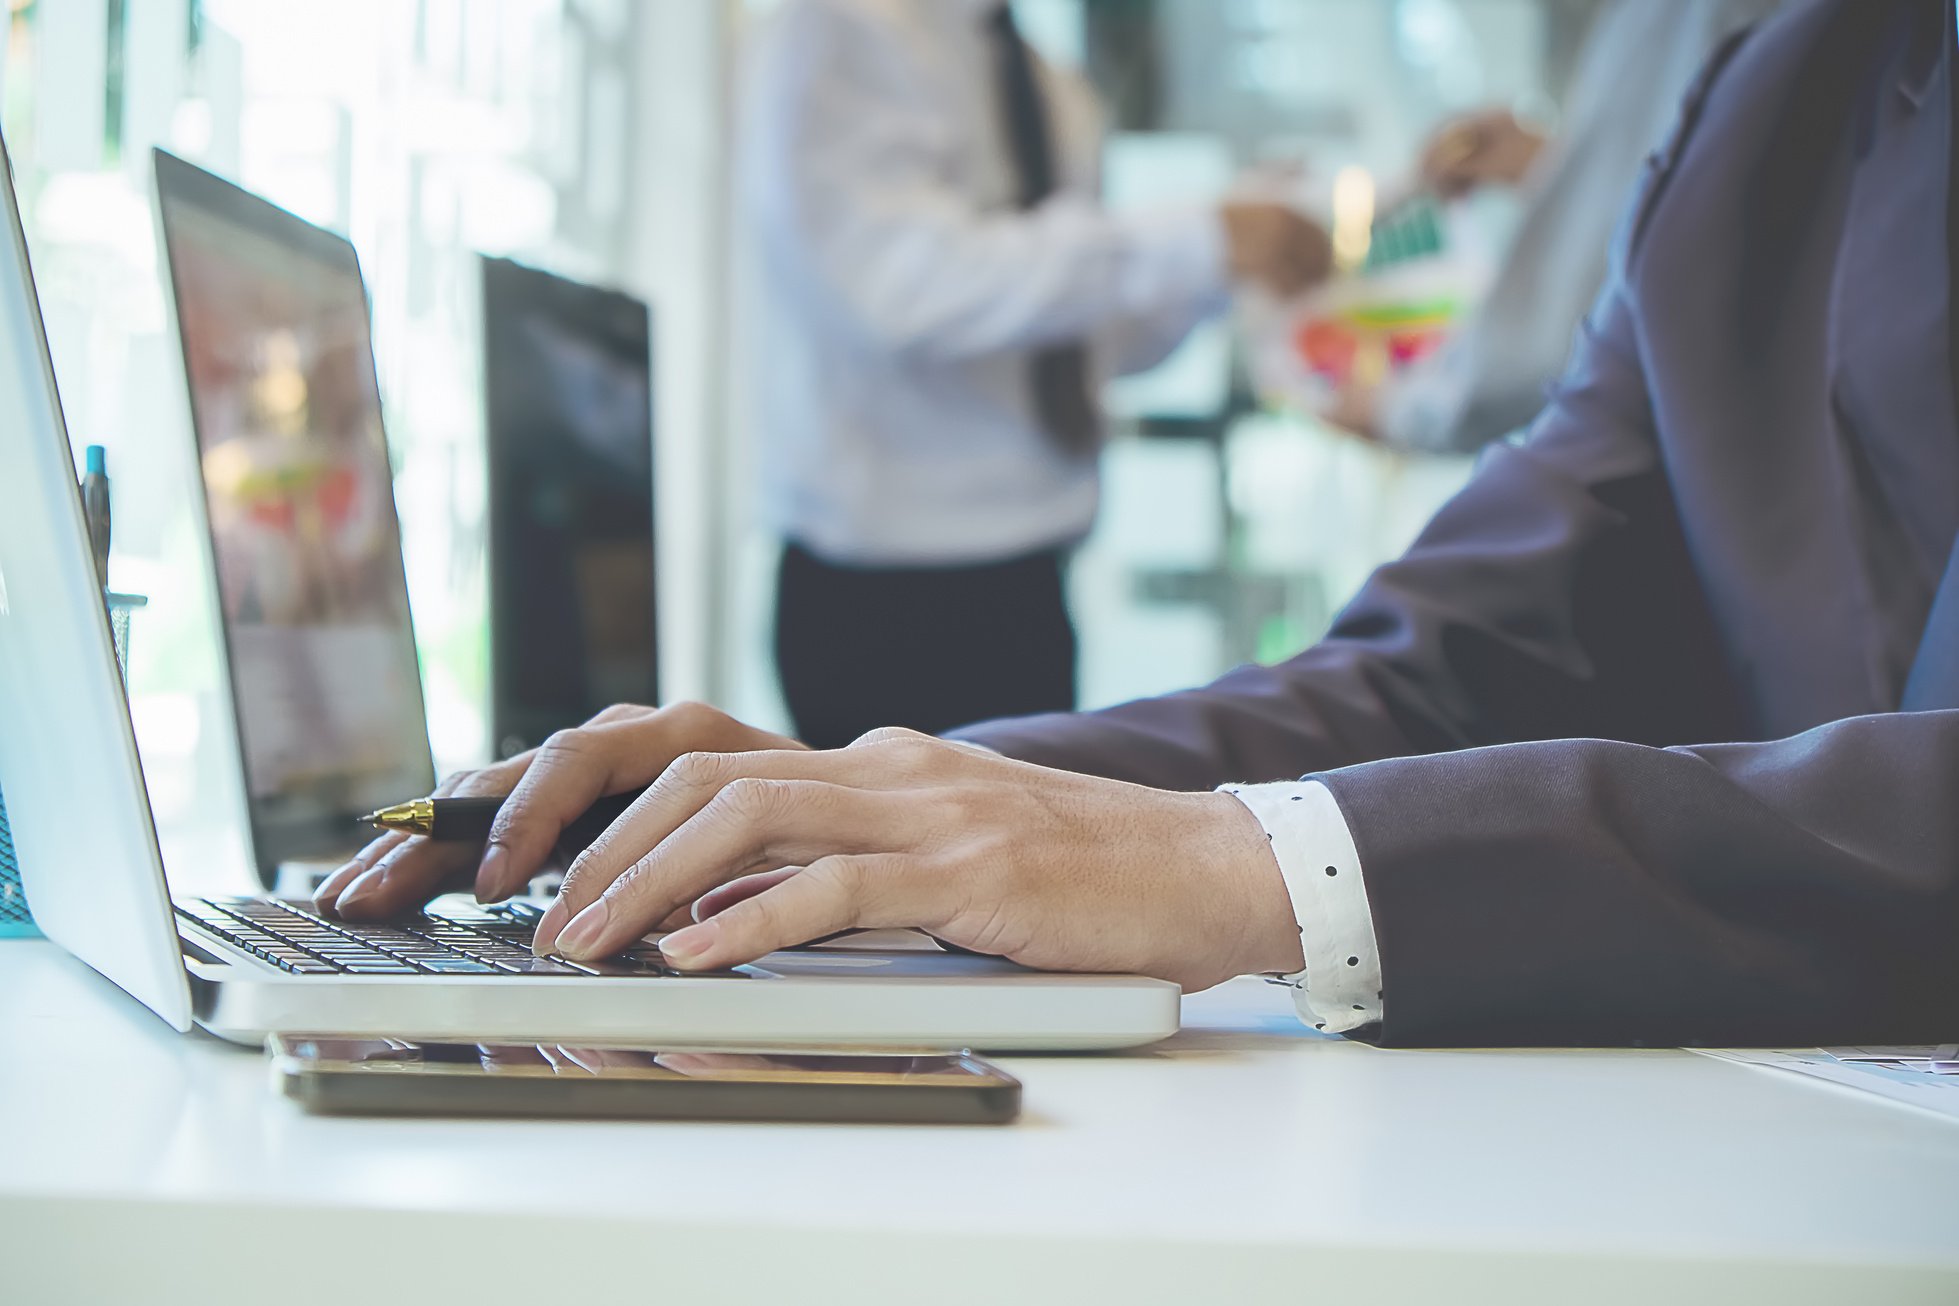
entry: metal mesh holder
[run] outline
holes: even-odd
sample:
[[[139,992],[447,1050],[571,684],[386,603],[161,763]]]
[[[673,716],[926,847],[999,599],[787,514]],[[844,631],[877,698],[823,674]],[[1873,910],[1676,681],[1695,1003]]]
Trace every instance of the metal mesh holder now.
[[[0,794],[0,938],[32,936],[39,933],[32,920],[21,883],[17,857],[7,819],[4,794]],[[107,598],[116,657],[126,678],[127,672],[131,614],[148,603],[146,596],[112,593]]]
[[[4,798],[0,796],[0,938],[32,935],[36,933],[20,882],[18,865],[6,815]]]

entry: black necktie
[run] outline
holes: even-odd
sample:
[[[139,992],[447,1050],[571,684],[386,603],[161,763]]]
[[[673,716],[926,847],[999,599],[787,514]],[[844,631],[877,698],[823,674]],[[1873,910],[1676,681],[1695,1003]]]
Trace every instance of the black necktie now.
[[[1023,210],[1036,207],[1056,189],[1054,150],[1045,106],[1030,53],[1017,30],[1010,7],[1003,3],[993,13],[988,24],[994,39],[998,90],[1010,152],[1018,183],[1018,201]],[[1030,382],[1035,408],[1045,430],[1062,450],[1084,456],[1093,452],[1099,444],[1100,420],[1089,391],[1087,350],[1081,343],[1045,347],[1031,356]]]

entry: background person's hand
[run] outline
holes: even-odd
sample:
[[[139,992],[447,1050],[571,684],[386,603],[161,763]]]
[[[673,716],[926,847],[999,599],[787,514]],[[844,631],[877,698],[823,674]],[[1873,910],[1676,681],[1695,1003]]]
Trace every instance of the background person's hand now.
[[[1487,185],[1515,186],[1521,184],[1548,142],[1543,134],[1528,126],[1507,109],[1489,109],[1460,116],[1445,124],[1432,135],[1422,153],[1419,168],[1423,182],[1443,199],[1456,199]]]
[[[1368,444],[1381,444],[1383,439],[1380,420],[1380,387],[1349,378],[1336,389],[1318,415],[1331,426]]]
[[[643,788],[681,754],[734,749],[802,749],[797,741],[749,726],[713,708],[695,703],[681,703],[659,709],[626,705],[608,708],[583,726],[555,734],[538,748],[482,770],[451,775],[436,791],[436,796],[507,796],[484,848],[391,832],[376,839],[324,881],[314,896],[318,909],[351,920],[379,920],[406,913],[473,878],[478,900],[495,902],[518,892],[545,866],[562,831],[598,798]]]
[[[1326,280],[1332,269],[1332,245],[1325,229],[1287,205],[1259,200],[1235,200],[1220,206],[1220,217],[1225,234],[1229,268],[1234,279],[1259,285],[1281,298],[1292,297]]]
[[[1147,973],[1195,990],[1248,971],[1295,971],[1302,963],[1298,926],[1267,838],[1248,810],[1229,795],[1174,793],[1052,770],[906,731],[890,729],[838,751],[693,754],[679,759],[577,860],[536,934],[537,950],[586,959],[619,952],[690,902],[700,922],[661,941],[669,963],[684,969],[721,969],[846,928],[917,927],[951,944],[1050,970]]]

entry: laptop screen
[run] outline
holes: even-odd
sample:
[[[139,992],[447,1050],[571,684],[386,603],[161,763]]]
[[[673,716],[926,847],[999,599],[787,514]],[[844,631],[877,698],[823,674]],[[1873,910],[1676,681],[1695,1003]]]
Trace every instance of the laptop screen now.
[[[264,873],[287,859],[339,855],[359,842],[360,813],[429,790],[433,778],[387,450],[372,357],[366,295],[351,244],[169,155],[157,152],[159,207],[189,390],[257,860]]]
[[[502,259],[484,258],[482,279],[489,490],[493,730],[500,755],[535,746],[555,730],[578,725],[612,702],[657,702],[654,507],[649,316],[645,303],[624,294],[578,283]]]
[[[192,1023],[191,997],[166,891],[141,769],[76,486],[76,471],[59,405],[4,145],[0,147],[0,776],[25,888],[38,926],[51,938],[183,1031]]]

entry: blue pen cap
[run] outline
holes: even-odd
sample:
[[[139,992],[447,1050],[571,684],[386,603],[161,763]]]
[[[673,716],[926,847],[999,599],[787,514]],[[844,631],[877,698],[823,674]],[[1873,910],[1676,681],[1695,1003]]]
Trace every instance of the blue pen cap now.
[[[87,445],[85,451],[86,473],[90,475],[106,475],[106,452],[103,445]]]

